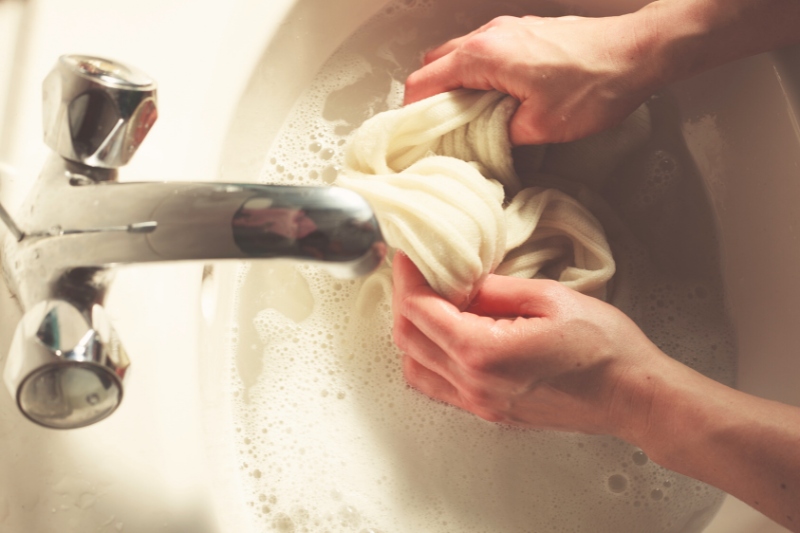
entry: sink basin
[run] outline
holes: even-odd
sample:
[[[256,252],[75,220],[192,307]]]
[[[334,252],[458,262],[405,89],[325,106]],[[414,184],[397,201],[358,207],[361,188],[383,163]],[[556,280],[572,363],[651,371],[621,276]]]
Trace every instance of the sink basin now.
[[[273,441],[310,449],[316,445],[246,420],[274,412],[257,390],[280,377],[264,348],[281,345],[286,358],[306,356],[287,349],[297,325],[313,319],[322,286],[316,272],[283,261],[246,264],[233,263],[162,265],[121,269],[113,286],[108,311],[133,363],[122,406],[109,419],[88,428],[65,432],[36,428],[17,412],[9,395],[0,394],[0,484],[0,532],[239,532],[319,530],[296,505],[283,510],[283,495],[253,490],[271,474],[258,468]],[[121,170],[122,180],[188,180],[261,181],[292,169],[272,159],[292,108],[323,69],[332,53],[374,14],[415,2],[363,0],[278,0],[114,2],[44,0],[24,7],[25,38],[17,39],[15,79],[0,79],[14,105],[13,121],[0,129],[0,139],[14,139],[0,154],[16,177],[0,183],[3,203],[14,210],[48,154],[40,134],[40,83],[60,53],[72,52],[108,56],[136,65],[159,82],[160,119],[130,166]],[[800,161],[800,51],[791,49],[738,62],[670,88],[681,118],[680,130],[707,191],[719,233],[724,282],[740,350],[738,386],[748,392],[800,406],[800,361],[792,356],[800,338],[797,327],[800,285],[780,285],[800,263],[800,253],[779,245],[792,241],[798,215],[792,201],[800,195],[791,177]],[[341,99],[329,119],[345,127],[397,101],[399,80],[422,48],[501,10],[520,14],[531,5],[540,13],[577,12],[600,15],[637,9],[641,0],[540,2],[517,0],[462,14],[428,34],[406,36],[421,47],[398,59],[394,75],[365,85],[360,103]],[[382,492],[356,494],[344,483],[327,491],[334,519],[347,531],[388,533],[357,511],[388,495]],[[729,496],[705,531],[712,533],[777,533],[785,530]],[[296,392],[301,400],[316,394],[335,414],[355,412],[369,428],[368,406],[358,406],[347,380]],[[4,353],[19,314],[6,292],[0,292],[0,353]],[[333,145],[330,161],[319,167],[322,178],[332,180],[340,148]],[[331,443],[358,437],[330,433]],[[431,524],[429,531],[450,531],[446,525]],[[286,462],[282,475],[291,477],[293,465]]]

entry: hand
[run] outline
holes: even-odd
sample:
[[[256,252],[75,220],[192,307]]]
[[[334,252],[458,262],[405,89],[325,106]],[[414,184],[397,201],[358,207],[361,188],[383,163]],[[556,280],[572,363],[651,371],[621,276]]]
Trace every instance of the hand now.
[[[600,18],[563,17],[559,18],[523,17],[500,17],[467,35],[452,40],[429,52],[422,68],[408,77],[406,84],[405,103],[409,104],[433,95],[462,87],[485,90],[495,89],[515,97],[522,103],[510,124],[510,135],[513,145],[536,144],[572,141],[616,125],[647,99],[657,86],[655,71],[643,47],[641,23],[635,13],[627,16]]]
[[[534,428],[547,428],[616,435],[634,442],[646,428],[656,380],[650,378],[667,365],[677,364],[655,347],[629,318],[611,305],[573,291],[554,281],[521,279],[490,275],[467,312],[462,312],[434,292],[407,256],[398,252],[393,267],[394,288],[393,301],[395,342],[404,353],[404,373],[409,384],[429,396],[469,411],[487,420]]]

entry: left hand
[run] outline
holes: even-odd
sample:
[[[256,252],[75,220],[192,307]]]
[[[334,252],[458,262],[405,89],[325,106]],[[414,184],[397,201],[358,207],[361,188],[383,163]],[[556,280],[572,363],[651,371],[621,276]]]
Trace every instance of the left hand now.
[[[635,13],[617,17],[589,18],[573,17],[545,18],[533,16],[497,18],[467,35],[449,41],[426,54],[423,67],[408,77],[405,88],[405,103],[409,104],[439,93],[461,88],[499,91],[517,98],[521,105],[509,122],[509,136],[513,145],[541,144],[572,141],[606,129],[620,123],[660,86],[662,69],[655,67],[650,49],[654,38],[646,19]]]

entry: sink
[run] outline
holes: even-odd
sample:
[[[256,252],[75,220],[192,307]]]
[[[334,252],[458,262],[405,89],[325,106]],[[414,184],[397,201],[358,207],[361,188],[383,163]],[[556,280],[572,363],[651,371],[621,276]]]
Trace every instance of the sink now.
[[[337,282],[320,278],[316,270],[278,261],[244,264],[232,262],[162,265],[121,269],[109,295],[108,312],[132,359],[131,373],[121,407],[107,420],[72,432],[37,428],[18,413],[9,395],[0,393],[0,484],[0,532],[185,532],[202,533],[318,530],[297,505],[283,512],[282,495],[254,490],[270,473],[258,469],[258,456],[268,451],[267,438],[294,445],[295,438],[266,427],[245,426],[243,414],[269,412],[257,390],[279,376],[264,348],[281,345],[288,359],[295,325],[313,319],[318,291]],[[339,0],[238,0],[227,3],[185,0],[96,2],[44,0],[33,3],[0,2],[0,17],[10,4],[29,30],[15,42],[19,68],[0,70],[0,86],[15,89],[0,93],[13,100],[13,120],[0,128],[0,138],[14,141],[0,150],[0,162],[14,173],[0,181],[0,197],[13,211],[48,155],[40,134],[40,83],[60,54],[72,52],[111,57],[138,66],[159,82],[160,120],[130,165],[121,170],[121,180],[180,180],[263,181],[290,170],[288,162],[271,161],[291,109],[327,63],[331,54],[373,15],[414,1]],[[740,61],[670,88],[681,114],[681,132],[708,193],[720,238],[724,281],[740,348],[738,385],[743,390],[800,406],[796,377],[800,371],[792,349],[800,343],[796,329],[800,286],[777,286],[800,261],[777,244],[790,241],[798,216],[789,201],[799,195],[788,177],[800,160],[800,52],[793,49]],[[538,2],[504,1],[468,14],[457,13],[455,25],[445,25],[428,35],[407,35],[411,41],[432,44],[459,28],[503,10],[519,14],[531,5],[540,13],[572,12],[601,15],[636,9],[642,0]],[[398,82],[419,50],[409,50],[389,78],[375,81],[382,95],[365,86],[361,108],[345,98],[331,116],[341,126],[398,101]],[[349,531],[379,533],[362,509],[387,493],[358,493],[343,486],[327,491],[333,520]],[[712,533],[778,533],[785,530],[729,496],[705,531]],[[346,380],[296,393],[316,395],[338,415],[354,404],[369,425],[369,406],[359,405]],[[5,353],[19,314],[7,291],[0,290],[0,353]],[[335,176],[339,147],[319,169]],[[750,169],[760,169],[759,182],[768,185],[754,192]],[[752,248],[771,260],[760,262],[745,253]],[[331,433],[331,441],[346,443],[352,436]],[[767,266],[788,271],[784,276],[768,275]],[[773,230],[777,240],[758,238]],[[286,463],[284,475],[291,475],[293,464]],[[450,531],[438,524],[429,531]]]
[[[307,363],[304,350],[312,350],[322,366],[331,364],[316,348],[295,349],[298,332],[309,335],[302,325],[320,319],[316,306],[326,299],[316,272],[284,266],[252,266],[227,271],[217,291],[228,299],[217,315],[225,318],[216,339],[224,339],[231,361],[218,369],[233,376],[229,387],[232,430],[238,433],[237,464],[245,491],[245,503],[259,531],[301,526],[311,519],[347,522],[355,515],[353,530],[384,531],[386,522],[370,521],[379,506],[373,502],[398,497],[400,484],[367,484],[359,454],[370,448],[364,441],[383,439],[389,461],[406,461],[406,476],[418,474],[402,437],[385,430],[383,420],[399,413],[359,405],[357,398],[367,387],[359,388],[346,361],[336,368],[344,376],[332,385],[312,367],[304,367],[316,385],[303,386],[303,377],[285,377]],[[331,6],[311,0],[297,2],[261,58],[234,115],[223,150],[221,169],[222,176],[248,175],[266,182],[334,180],[341,151],[325,132],[326,125],[304,129],[296,125],[321,114],[341,136],[373,113],[399,104],[402,81],[426,47],[470,29],[497,14],[557,14],[566,12],[591,15],[620,13],[640,7],[645,2],[503,2],[488,6],[465,2],[385,2],[378,6],[356,0]],[[790,353],[800,340],[790,328],[782,329],[780,340],[772,338],[774,314],[766,309],[765,293],[783,302],[781,322],[797,315],[789,298],[768,286],[772,277],[744,253],[757,239],[736,214],[744,208],[749,218],[771,210],[772,192],[786,191],[792,199],[791,168],[797,163],[800,139],[797,135],[799,53],[795,49],[746,59],[670,87],[667,92],[680,119],[676,127],[699,178],[700,194],[708,197],[709,228],[716,232],[721,264],[720,274],[740,350],[737,381],[742,390],[800,406],[795,380],[797,365]],[[725,533],[781,532],[783,528],[730,496],[716,514],[699,515],[673,531]],[[306,450],[304,458],[269,442],[271,438],[324,450],[320,455],[353,467],[347,474],[331,466],[315,482],[331,488],[330,502],[322,488],[309,485],[312,471],[302,463],[321,460]],[[321,404],[336,394],[337,383],[344,398],[367,421],[351,422],[334,401],[319,412],[299,408],[277,391],[284,387],[297,392],[303,401],[317,393]],[[295,420],[303,416],[322,426],[328,417],[343,420],[342,434],[360,426],[364,433],[338,435],[333,427],[325,433],[327,441]],[[307,510],[286,488],[288,504],[280,501],[283,482],[287,470],[306,482],[301,490],[316,512]],[[758,167],[768,174],[770,197],[760,194],[757,204],[744,203],[755,194],[753,182],[742,169]],[[757,226],[784,233],[797,222],[787,209],[779,218]],[[396,15],[414,4],[421,11],[438,8],[448,13],[434,25],[422,15]],[[447,529],[408,523],[398,514],[390,524],[403,530],[458,530],[450,515]],[[769,366],[756,363],[762,342],[774,349]],[[378,12],[388,23],[361,26]],[[760,301],[760,319],[755,321],[748,304]],[[317,158],[327,146],[335,153],[324,163]],[[760,242],[765,254],[776,258],[777,249]],[[326,99],[313,96],[321,85],[331,95]],[[765,142],[752,135],[755,127],[767,132]],[[292,432],[270,438],[277,426]],[[333,319],[316,323],[321,330],[337,321]],[[370,355],[369,349],[347,355],[356,358]],[[336,341],[335,326],[325,332]],[[344,52],[329,54],[345,42]],[[283,462],[263,458],[284,455]],[[403,476],[403,471],[375,468]],[[363,450],[348,455],[344,448]],[[417,407],[410,399],[403,407]],[[309,108],[305,115],[297,105]]]
[[[135,361],[122,404],[114,416],[99,424],[74,431],[53,431],[34,426],[18,413],[9,393],[0,394],[0,437],[4,456],[0,461],[0,532],[120,532],[223,532],[212,505],[215,497],[208,472],[199,383],[202,263],[121,269],[109,296],[109,315]],[[41,83],[60,55],[76,51],[118,59],[140,67],[159,81],[161,116],[142,152],[121,173],[123,181],[172,180],[198,181],[215,179],[220,145],[229,116],[260,52],[291,2],[167,2],[120,2],[113,5],[100,2],[1,2],[0,17],[8,16],[24,30],[10,42],[0,39],[0,46],[16,46],[1,55],[15,59],[14,68],[0,68],[4,111],[1,137],[5,141],[0,156],[5,171],[0,188],[3,202],[12,212],[21,202],[48,155],[41,133]],[[0,351],[4,359],[19,312],[4,286],[0,292]]]

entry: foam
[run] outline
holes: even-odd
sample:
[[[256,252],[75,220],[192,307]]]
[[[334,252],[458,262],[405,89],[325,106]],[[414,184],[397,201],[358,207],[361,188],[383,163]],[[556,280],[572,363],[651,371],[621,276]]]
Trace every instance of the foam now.
[[[231,361],[231,378],[237,390],[236,409],[240,469],[256,531],[303,532],[312,531],[372,533],[413,532],[679,532],[700,531],[721,501],[721,492],[657,466],[635,447],[610,437],[521,430],[495,425],[420,395],[406,387],[391,336],[390,304],[385,294],[368,320],[352,319],[361,282],[336,280],[315,267],[282,265],[271,271],[244,265],[238,275],[240,326],[230,332],[238,351]],[[601,219],[614,251],[618,269],[612,301],[630,315],[664,351],[707,374],[730,383],[733,371],[733,340],[722,305],[723,297],[716,277],[666,268],[657,259],[673,248],[657,249],[645,237],[659,234],[678,190],[690,190],[680,184],[695,178],[679,152],[658,133],[611,182],[625,192],[604,198],[586,189],[576,196]],[[392,3],[330,58],[293,109],[266,158],[263,182],[294,184],[332,183],[340,169],[346,136],[369,114],[401,105],[402,81],[418,62],[419,51],[496,15],[497,8],[477,0],[420,1],[400,0]],[[287,286],[300,295],[301,304],[288,303]],[[652,125],[658,129],[657,111]]]

